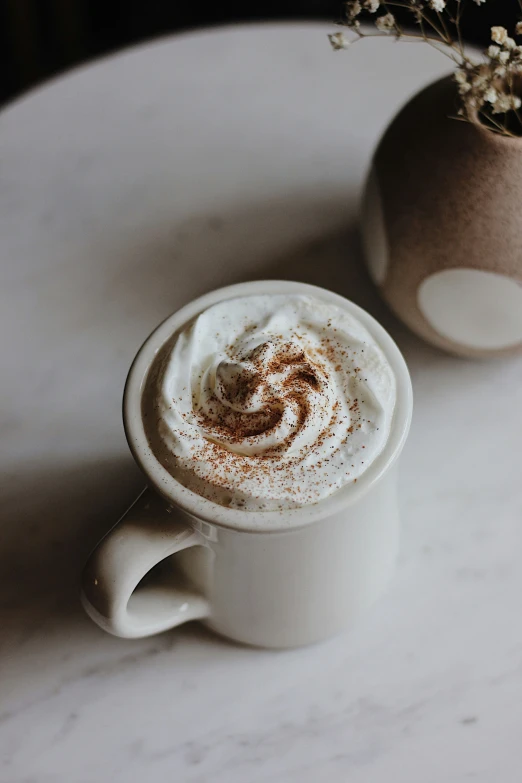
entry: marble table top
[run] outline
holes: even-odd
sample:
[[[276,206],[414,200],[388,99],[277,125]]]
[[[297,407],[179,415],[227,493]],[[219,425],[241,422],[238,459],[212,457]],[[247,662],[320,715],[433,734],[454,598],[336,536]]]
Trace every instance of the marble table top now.
[[[0,117],[0,494],[0,781],[4,783],[183,782],[190,783],[317,783],[389,783],[518,783],[522,773],[522,622],[521,358],[480,363],[452,358],[424,345],[388,314],[361,268],[356,222],[358,194],[373,146],[398,106],[419,87],[445,71],[446,61],[428,47],[370,40],[338,54],[330,51],[324,24],[249,25],[193,33],[150,43],[78,70],[35,91],[8,107]],[[402,462],[403,543],[398,573],[388,593],[353,630],[320,646],[274,653],[231,645],[195,624],[146,640],[126,641],[107,636],[84,615],[78,600],[78,573],[89,550],[143,485],[128,451],[121,426],[120,399],[127,369],[139,344],[158,322],[187,300],[216,286],[256,277],[290,277],[332,288],[367,307],[393,333],[411,366],[416,404],[413,427]]]

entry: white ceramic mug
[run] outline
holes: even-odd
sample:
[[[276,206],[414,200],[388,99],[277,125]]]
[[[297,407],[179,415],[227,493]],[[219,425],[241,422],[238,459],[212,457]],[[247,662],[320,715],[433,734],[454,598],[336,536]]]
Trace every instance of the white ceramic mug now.
[[[399,521],[396,492],[397,460],[407,437],[412,413],[412,392],[409,374],[403,357],[389,335],[369,314],[344,298],[323,289],[296,282],[266,281],[245,283],[216,290],[192,302],[163,322],[142,346],[130,370],[125,389],[123,410],[125,430],[131,450],[150,485],[99,544],[85,567],[82,580],[82,602],[89,616],[105,630],[120,637],[144,637],[198,618],[218,633],[240,642],[267,647],[284,647],[308,644],[330,636],[346,627],[381,594],[393,572],[399,541]],[[253,512],[223,507],[185,488],[163,468],[150,449],[142,422],[141,398],[148,371],[157,352],[174,332],[214,303],[237,296],[274,293],[307,294],[353,313],[365,326],[384,351],[397,379],[397,401],[389,438],[383,451],[355,484],[347,485],[319,503],[285,511]],[[164,566],[148,574],[160,562]]]

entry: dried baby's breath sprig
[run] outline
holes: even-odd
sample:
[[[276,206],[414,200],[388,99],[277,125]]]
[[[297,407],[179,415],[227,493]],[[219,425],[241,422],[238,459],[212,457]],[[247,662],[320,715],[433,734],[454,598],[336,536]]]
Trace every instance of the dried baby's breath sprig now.
[[[522,79],[522,49],[504,26],[496,25],[491,28],[491,43],[484,53],[483,61],[478,62],[469,57],[463,47],[460,24],[465,0],[349,0],[344,3],[342,24],[350,30],[351,38],[340,31],[330,35],[330,42],[334,50],[347,49],[352,44],[364,38],[394,35],[397,40],[419,41],[429,44],[448,56],[453,61],[455,68],[454,76],[459,99],[458,118],[470,121],[480,121],[492,131],[508,136],[522,136],[522,119],[518,111],[521,107]],[[404,29],[393,12],[396,8],[410,14],[417,30]],[[522,36],[522,18],[515,26],[514,36]],[[373,25],[373,29],[361,28],[361,18]],[[483,5],[487,0],[473,0],[477,6]],[[518,1],[522,12],[522,0]]]
[[[387,13],[387,14],[377,17],[375,24],[378,30],[387,34],[393,32],[394,30],[398,30],[397,25],[395,18],[391,13]]]
[[[495,26],[491,28],[492,43],[485,52],[485,62],[476,64],[468,61],[454,73],[461,101],[460,116],[470,118],[477,116],[493,129],[505,135],[521,135],[521,129],[513,130],[507,126],[507,117],[503,123],[502,118],[494,115],[506,115],[511,112],[518,118],[517,110],[521,108],[520,87],[522,72],[522,46],[517,46],[504,27]]]
[[[351,42],[342,32],[336,32],[328,35],[329,40],[332,47],[335,50],[347,49]]]

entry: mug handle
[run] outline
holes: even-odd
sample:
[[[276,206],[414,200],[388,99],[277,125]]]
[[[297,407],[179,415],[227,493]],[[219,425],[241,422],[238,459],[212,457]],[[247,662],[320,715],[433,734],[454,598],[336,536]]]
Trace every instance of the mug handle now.
[[[88,615],[104,630],[119,637],[138,638],[156,634],[191,620],[201,619],[209,615],[209,604],[203,596],[184,584],[180,576],[169,573],[161,580],[135,588],[150,570],[168,556],[187,548],[202,545],[203,540],[191,527],[176,517],[176,510],[170,509],[159,495],[147,488],[97,546],[89,558],[82,574],[81,601]]]

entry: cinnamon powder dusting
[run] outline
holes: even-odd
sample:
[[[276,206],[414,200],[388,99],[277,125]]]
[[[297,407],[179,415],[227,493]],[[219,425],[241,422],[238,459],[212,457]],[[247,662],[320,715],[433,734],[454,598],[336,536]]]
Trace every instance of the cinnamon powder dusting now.
[[[291,328],[271,333],[262,307],[245,307],[241,325],[222,308],[219,330],[212,331],[205,323],[200,331],[214,334],[215,354],[207,353],[198,364],[198,345],[195,328],[184,333],[176,351],[166,352],[143,403],[158,433],[149,439],[169,472],[198,494],[223,505],[252,510],[280,510],[315,503],[350,482],[355,482],[365,462],[357,455],[372,454],[376,431],[375,422],[384,424],[375,391],[366,393],[368,372],[360,378],[364,355],[362,347],[371,352],[375,347],[359,335],[352,340],[339,311],[330,321],[317,316],[309,297],[246,297],[242,299],[270,299],[262,304],[269,309],[277,298],[300,301],[283,303]],[[188,356],[191,360],[189,385],[177,382]],[[203,320],[213,307],[198,317]]]

